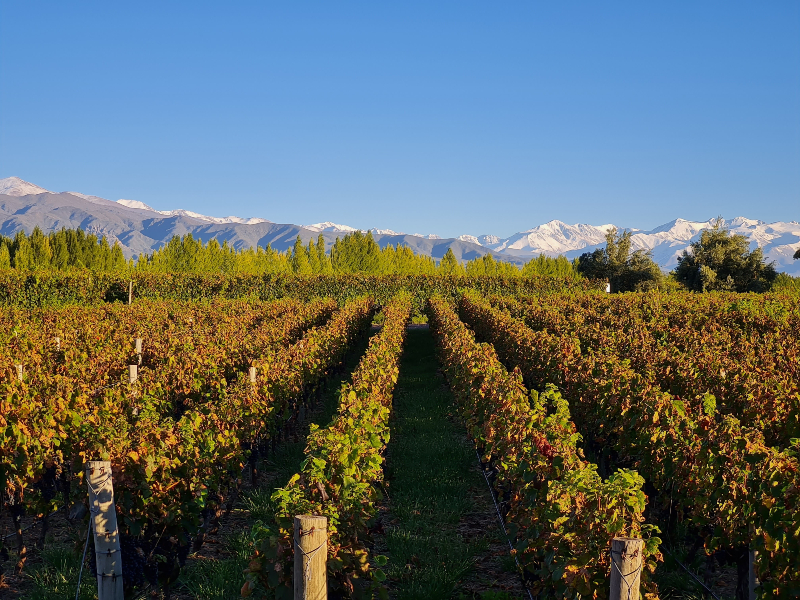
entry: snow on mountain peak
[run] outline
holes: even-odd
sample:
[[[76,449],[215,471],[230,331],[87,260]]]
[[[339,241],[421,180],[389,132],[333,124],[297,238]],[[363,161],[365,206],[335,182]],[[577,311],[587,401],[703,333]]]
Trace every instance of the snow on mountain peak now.
[[[0,179],[0,194],[12,196],[22,196],[34,194],[51,193],[50,191],[23,180],[18,177],[13,176],[4,179]]]
[[[117,203],[130,208],[152,211],[153,212],[159,212],[154,209],[148,205],[140,201],[134,200],[120,199],[116,201]]]
[[[317,232],[351,233],[357,231],[357,229],[346,225],[341,225],[329,221],[325,222],[302,226],[306,229]]]
[[[234,216],[222,217],[213,217],[190,211],[184,209],[180,209],[165,211],[156,210],[141,201],[121,199],[116,201],[119,204],[128,208],[153,212],[165,216],[184,216],[211,223],[220,224],[251,224],[266,223],[270,221],[262,218],[243,218]]]

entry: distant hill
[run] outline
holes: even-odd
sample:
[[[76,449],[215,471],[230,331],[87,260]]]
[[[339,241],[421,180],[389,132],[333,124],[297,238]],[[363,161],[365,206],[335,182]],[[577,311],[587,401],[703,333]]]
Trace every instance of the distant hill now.
[[[139,201],[125,200],[112,201],[76,192],[54,193],[15,177],[0,179],[0,233],[12,235],[21,228],[29,232],[37,225],[44,230],[79,227],[120,242],[127,257],[157,249],[175,235],[190,234],[205,241],[216,238],[238,248],[271,244],[273,248],[283,251],[292,245],[297,235],[305,242],[322,234],[328,248],[337,238],[356,230],[350,226],[327,222],[310,225],[278,224],[263,218],[212,217],[186,210],[158,211]],[[463,235],[456,238],[441,238],[432,234],[407,234],[385,229],[371,229],[380,246],[405,244],[416,252],[439,259],[451,248],[458,259],[466,261],[489,253],[498,259],[520,264],[543,253],[549,256],[566,255],[569,259],[603,246],[605,233],[612,225],[567,224],[560,221],[552,221],[504,238],[489,234],[479,236]],[[752,247],[762,247],[768,259],[775,261],[779,271],[800,276],[800,262],[792,259],[795,250],[800,247],[800,224],[794,221],[770,223],[742,217],[724,221],[727,228],[750,238]],[[697,222],[677,219],[651,230],[635,230],[632,239],[634,249],[651,249],[656,262],[666,271],[677,265],[677,257],[713,223],[713,219]]]
[[[345,233],[335,228],[323,231],[320,227],[273,223],[264,219],[242,219],[237,217],[215,218],[183,210],[157,211],[142,203],[128,200],[114,201],[73,192],[53,193],[17,178],[0,179],[0,234],[11,236],[21,229],[29,233],[36,225],[46,232],[63,228],[81,228],[85,231],[119,241],[127,258],[151,252],[166,243],[174,235],[182,236],[191,233],[194,237],[207,241],[213,238],[239,249],[270,244],[275,249],[283,251],[292,246],[298,234],[304,242],[323,234],[328,249],[338,237],[343,237]],[[468,260],[491,253],[499,259],[522,263],[522,259],[504,256],[480,245],[456,239],[432,239],[406,234],[373,232],[374,238],[381,247],[391,244],[405,244],[418,253],[440,259],[451,248],[458,260]]]

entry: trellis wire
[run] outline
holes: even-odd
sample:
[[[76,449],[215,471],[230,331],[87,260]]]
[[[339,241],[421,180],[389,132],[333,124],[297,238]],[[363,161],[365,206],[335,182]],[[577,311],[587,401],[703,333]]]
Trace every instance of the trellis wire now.
[[[520,564],[511,541],[507,533],[494,491],[482,465],[480,454],[476,447],[475,449],[476,455],[481,466],[481,470],[490,492],[496,511],[500,525],[518,569],[522,579],[522,576],[523,570]],[[522,583],[530,600],[534,600],[531,592],[525,582],[523,578]]]

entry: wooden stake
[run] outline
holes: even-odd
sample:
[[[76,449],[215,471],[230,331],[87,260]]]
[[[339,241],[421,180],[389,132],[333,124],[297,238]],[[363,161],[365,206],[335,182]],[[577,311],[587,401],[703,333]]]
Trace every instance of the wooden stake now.
[[[129,280],[129,285],[128,304],[130,305],[132,304],[133,294],[133,282]]]
[[[614,538],[612,542],[611,557],[610,600],[640,600],[639,589],[641,576],[643,540],[628,538]]]
[[[24,543],[21,519],[23,513],[18,505],[12,507],[14,510],[12,519],[16,536],[18,553],[18,561],[15,566],[15,574],[19,575],[21,573],[27,559],[27,549]]]
[[[16,368],[17,378],[19,381],[23,381],[24,370],[22,364],[16,364],[15,366]]]
[[[135,351],[138,356],[138,364],[141,365],[142,361],[142,342],[143,344],[142,338],[136,338],[135,341]]]
[[[98,600],[124,600],[120,544],[114,500],[111,467],[110,461],[89,461],[86,465],[86,478],[89,491],[90,517],[94,534],[98,587]]]
[[[249,369],[249,380],[251,383],[255,383],[256,381],[257,370],[256,367],[252,366]]]
[[[138,365],[134,364],[130,365],[129,366],[129,383],[131,384],[136,383],[136,382],[138,378]]]
[[[60,340],[61,342],[60,337],[55,337],[54,340],[55,340],[56,348],[57,352],[61,350]]]
[[[327,518],[322,516],[301,515],[294,518],[294,600],[327,600]]]

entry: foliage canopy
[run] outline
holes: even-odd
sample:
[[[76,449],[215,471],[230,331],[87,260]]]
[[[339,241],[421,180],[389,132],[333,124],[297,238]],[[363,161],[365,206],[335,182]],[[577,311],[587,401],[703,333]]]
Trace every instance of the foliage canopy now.
[[[710,291],[763,292],[769,289],[777,274],[773,263],[766,263],[761,247],[749,250],[750,243],[746,236],[739,234],[733,234],[725,228],[722,218],[718,218],[711,229],[702,231],[699,240],[693,243],[678,259],[678,265],[674,271],[675,278],[689,289],[696,291]]]

